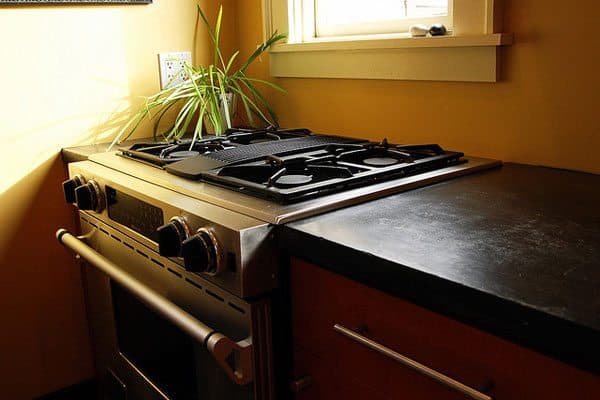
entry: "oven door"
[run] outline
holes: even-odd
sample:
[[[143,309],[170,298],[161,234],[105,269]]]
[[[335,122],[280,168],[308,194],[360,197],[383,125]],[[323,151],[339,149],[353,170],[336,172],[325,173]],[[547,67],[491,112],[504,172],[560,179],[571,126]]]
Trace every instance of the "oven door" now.
[[[176,263],[172,263],[109,226],[90,216],[82,217],[81,224],[84,235],[78,238],[63,229],[56,233],[59,240],[84,260],[84,279],[88,317],[102,399],[152,400],[157,399],[185,400],[224,399],[272,399],[272,387],[268,346],[262,344],[269,335],[270,325],[268,304],[249,304],[205,282],[189,279]]]

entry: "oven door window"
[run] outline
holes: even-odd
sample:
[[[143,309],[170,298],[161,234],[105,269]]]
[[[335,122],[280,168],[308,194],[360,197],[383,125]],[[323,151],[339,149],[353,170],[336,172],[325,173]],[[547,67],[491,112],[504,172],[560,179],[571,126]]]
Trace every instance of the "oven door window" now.
[[[228,399],[252,399],[252,385],[239,386],[231,382],[202,344],[196,342],[176,327],[155,313],[119,285],[111,281],[111,286],[119,352],[133,365],[156,387],[171,400]]]

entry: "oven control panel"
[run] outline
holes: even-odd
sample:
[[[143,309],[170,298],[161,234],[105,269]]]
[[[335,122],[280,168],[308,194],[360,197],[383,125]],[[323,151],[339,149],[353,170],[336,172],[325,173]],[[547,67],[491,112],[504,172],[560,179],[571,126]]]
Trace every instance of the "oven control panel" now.
[[[173,272],[186,279],[201,277],[241,297],[253,297],[269,291],[278,285],[276,242],[272,233],[272,225],[257,219],[208,202],[198,200],[152,183],[89,161],[84,161],[69,164],[70,179],[63,184],[66,202],[75,204],[79,210],[122,232],[145,247],[145,254],[154,254],[151,258],[158,260],[166,256],[181,269]]]
[[[150,204],[107,185],[105,188],[106,194],[107,209],[109,218],[141,234],[154,242],[158,242],[158,237],[157,228],[163,224],[164,218],[162,209]]]

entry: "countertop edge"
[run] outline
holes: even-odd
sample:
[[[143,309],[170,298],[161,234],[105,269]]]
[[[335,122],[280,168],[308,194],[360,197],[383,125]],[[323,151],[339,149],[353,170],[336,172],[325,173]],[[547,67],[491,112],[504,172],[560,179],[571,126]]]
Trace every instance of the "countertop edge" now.
[[[358,282],[461,322],[568,364],[595,374],[600,374],[600,349],[597,345],[598,331],[540,311],[501,297],[495,296],[425,272],[389,261],[372,254],[360,251],[284,225],[279,228],[279,245],[288,255],[298,257]],[[311,251],[305,252],[308,247]]]

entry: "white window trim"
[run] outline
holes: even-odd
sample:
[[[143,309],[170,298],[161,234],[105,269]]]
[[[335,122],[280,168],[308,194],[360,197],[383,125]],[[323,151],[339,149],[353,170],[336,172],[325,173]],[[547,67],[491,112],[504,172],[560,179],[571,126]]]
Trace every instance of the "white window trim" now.
[[[453,0],[454,29],[451,35],[438,37],[412,38],[405,34],[358,36],[352,36],[298,43],[287,43],[274,46],[270,51],[271,75],[278,77],[423,80],[452,81],[495,82],[498,78],[497,46],[512,44],[512,34],[501,33],[501,0]],[[263,0],[264,26],[265,36],[275,32],[288,32],[288,0]],[[301,35],[300,31],[291,35]]]

